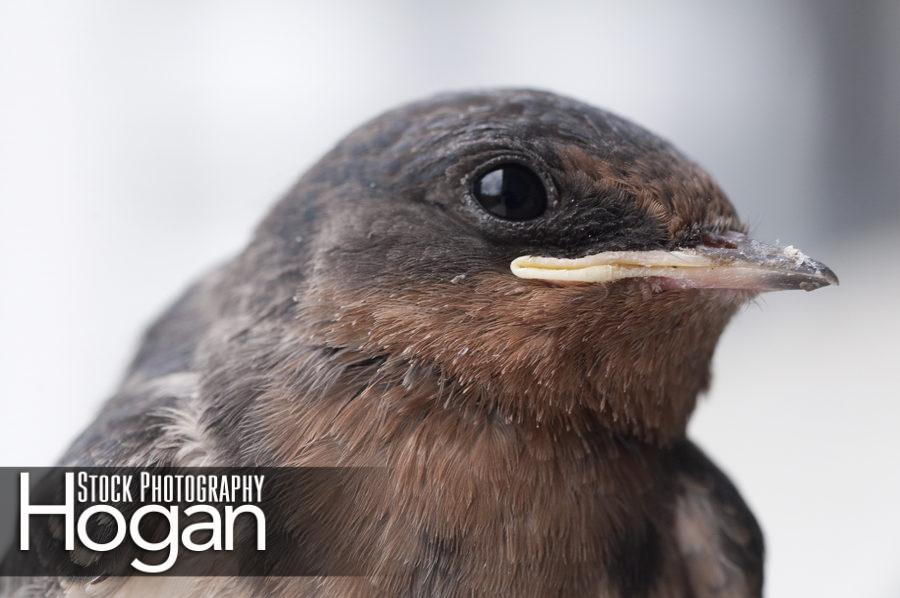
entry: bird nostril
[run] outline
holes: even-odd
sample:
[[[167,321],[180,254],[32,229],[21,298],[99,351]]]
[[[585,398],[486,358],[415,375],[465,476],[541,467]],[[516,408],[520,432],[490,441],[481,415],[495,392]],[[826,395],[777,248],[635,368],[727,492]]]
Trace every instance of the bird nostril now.
[[[731,249],[737,249],[745,235],[742,231],[727,227],[720,227],[713,224],[695,224],[683,227],[672,235],[668,240],[665,248],[671,251],[700,248]]]
[[[703,245],[707,247],[715,248],[736,249],[737,247],[735,242],[725,236],[718,234],[704,233],[699,240],[699,244]]]

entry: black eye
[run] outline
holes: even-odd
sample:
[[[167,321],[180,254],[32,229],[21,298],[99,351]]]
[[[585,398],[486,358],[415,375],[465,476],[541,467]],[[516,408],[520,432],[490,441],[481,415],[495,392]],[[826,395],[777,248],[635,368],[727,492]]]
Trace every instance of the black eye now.
[[[547,193],[541,178],[527,167],[513,163],[501,165],[485,174],[475,181],[474,195],[486,211],[499,218],[518,221],[533,219],[539,216],[545,211],[547,204]]]

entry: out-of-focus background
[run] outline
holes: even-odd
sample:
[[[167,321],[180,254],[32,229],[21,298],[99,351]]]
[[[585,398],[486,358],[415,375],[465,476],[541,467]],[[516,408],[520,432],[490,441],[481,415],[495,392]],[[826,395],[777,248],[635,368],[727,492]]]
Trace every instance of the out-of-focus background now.
[[[692,434],[736,481],[765,528],[768,542],[768,596],[900,596],[900,399],[897,380],[900,331],[900,4],[894,0],[767,0],[759,2],[444,2],[174,2],[1,0],[0,10],[0,465],[50,465],[112,390],[142,328],[192,277],[238,250],[268,206],[313,161],[353,126],[392,105],[442,90],[492,86],[535,86],[565,93],[623,114],[672,140],[714,174],[760,239],[792,243],[832,266],[842,279],[840,288],[768,295],[740,315],[724,335],[716,357],[716,382],[692,424]]]

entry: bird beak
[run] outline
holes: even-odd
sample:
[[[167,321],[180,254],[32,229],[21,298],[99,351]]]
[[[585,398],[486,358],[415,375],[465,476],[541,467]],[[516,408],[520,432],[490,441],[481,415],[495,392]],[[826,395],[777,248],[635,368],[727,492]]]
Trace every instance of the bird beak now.
[[[729,232],[697,246],[677,250],[619,251],[604,252],[573,259],[532,256],[521,256],[512,261],[511,270],[516,277],[557,282],[603,283],[628,278],[652,278],[662,289],[683,288],[747,290],[757,292],[784,290],[803,290],[810,291],[839,282],[833,271],[823,264],[810,258],[792,246],[766,245],[739,233]]]

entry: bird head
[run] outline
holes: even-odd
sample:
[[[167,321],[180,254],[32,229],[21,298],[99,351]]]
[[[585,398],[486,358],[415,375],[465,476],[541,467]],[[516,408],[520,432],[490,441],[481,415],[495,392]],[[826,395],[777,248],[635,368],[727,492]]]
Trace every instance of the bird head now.
[[[663,443],[682,433],[697,397],[708,386],[711,358],[720,333],[739,306],[761,291],[816,288],[838,282],[830,269],[793,249],[766,245],[750,240],[731,202],[704,171],[654,134],[608,112],[553,94],[522,89],[438,96],[388,112],[351,133],[306,174],[263,223],[259,235],[298,249],[282,253],[306,272],[298,300],[309,341],[380,357],[403,374],[402,385],[426,379],[439,391],[434,401],[487,410],[497,416],[538,426],[591,420],[619,432]]]

